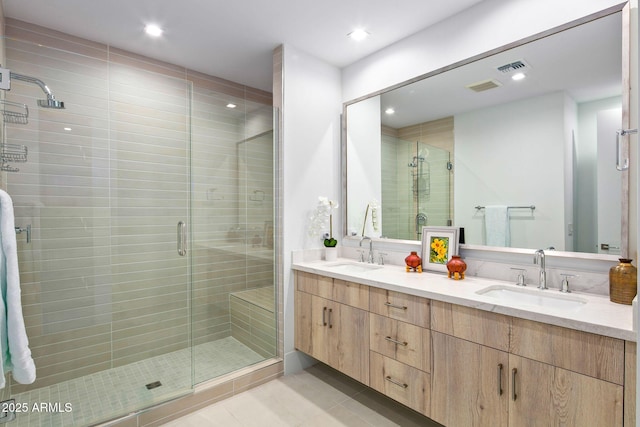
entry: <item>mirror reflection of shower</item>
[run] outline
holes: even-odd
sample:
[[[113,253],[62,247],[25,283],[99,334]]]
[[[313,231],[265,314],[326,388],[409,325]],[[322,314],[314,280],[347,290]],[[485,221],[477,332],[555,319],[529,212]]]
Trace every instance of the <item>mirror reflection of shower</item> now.
[[[421,146],[420,142],[416,142],[416,148],[415,153],[408,165],[411,169],[411,181],[415,210],[415,226],[414,231],[417,239],[421,239],[422,227],[427,225],[427,215],[421,210],[421,201],[427,200],[430,194],[431,186],[430,167],[430,163],[426,160],[429,155],[429,149]]]

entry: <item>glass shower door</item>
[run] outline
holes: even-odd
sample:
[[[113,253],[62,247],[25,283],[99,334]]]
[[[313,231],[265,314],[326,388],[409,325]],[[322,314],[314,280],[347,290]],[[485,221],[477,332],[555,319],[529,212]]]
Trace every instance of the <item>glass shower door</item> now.
[[[100,52],[79,54],[5,38],[7,68],[43,80],[66,106],[64,110],[39,109],[36,100],[43,97],[40,87],[16,80],[4,95],[9,100],[30,106],[28,124],[5,124],[6,141],[28,147],[28,157],[17,172],[6,173],[6,190],[13,197],[17,227],[31,226],[31,240],[27,242],[24,233],[17,237],[25,322],[38,376],[32,385],[10,384],[10,396],[23,403],[60,402],[70,405],[71,411],[18,413],[18,422],[33,425],[90,425],[144,408],[190,392],[193,387],[191,345],[191,252],[189,247],[185,257],[178,254],[177,224],[190,221],[191,83],[162,73],[145,62],[113,54],[108,62]]]

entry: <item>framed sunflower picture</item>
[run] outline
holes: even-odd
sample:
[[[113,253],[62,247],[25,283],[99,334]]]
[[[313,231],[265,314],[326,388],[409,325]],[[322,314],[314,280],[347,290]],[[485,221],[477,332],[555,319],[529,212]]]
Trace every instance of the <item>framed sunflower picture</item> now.
[[[422,228],[422,265],[424,270],[447,272],[446,264],[450,260],[452,256],[458,254],[458,237],[459,229],[456,227],[438,227],[426,226]]]

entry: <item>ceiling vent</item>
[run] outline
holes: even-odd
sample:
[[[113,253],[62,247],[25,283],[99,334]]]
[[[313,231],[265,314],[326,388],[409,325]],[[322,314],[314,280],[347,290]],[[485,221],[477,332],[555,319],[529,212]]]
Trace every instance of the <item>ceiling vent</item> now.
[[[486,80],[474,83],[466,86],[466,88],[470,89],[476,92],[481,92],[499,87],[501,83],[495,80],[491,79],[490,80]]]
[[[514,62],[497,67],[497,70],[501,73],[505,74],[509,73],[522,72],[526,70],[532,68],[523,60],[519,60]]]

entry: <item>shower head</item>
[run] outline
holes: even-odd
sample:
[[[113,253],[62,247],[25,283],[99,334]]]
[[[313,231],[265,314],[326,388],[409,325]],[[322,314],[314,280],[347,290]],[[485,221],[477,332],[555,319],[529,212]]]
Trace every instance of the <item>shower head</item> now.
[[[58,109],[64,109],[64,102],[56,100],[50,89],[48,87],[44,82],[34,77],[18,74],[19,73],[10,72],[10,78],[27,82],[35,84],[39,86],[47,96],[47,100],[38,100],[38,104],[40,107]]]
[[[37,102],[39,106],[45,108],[60,109],[64,109],[64,102],[62,101],[55,100],[53,96],[51,98],[43,99],[39,99]]]

